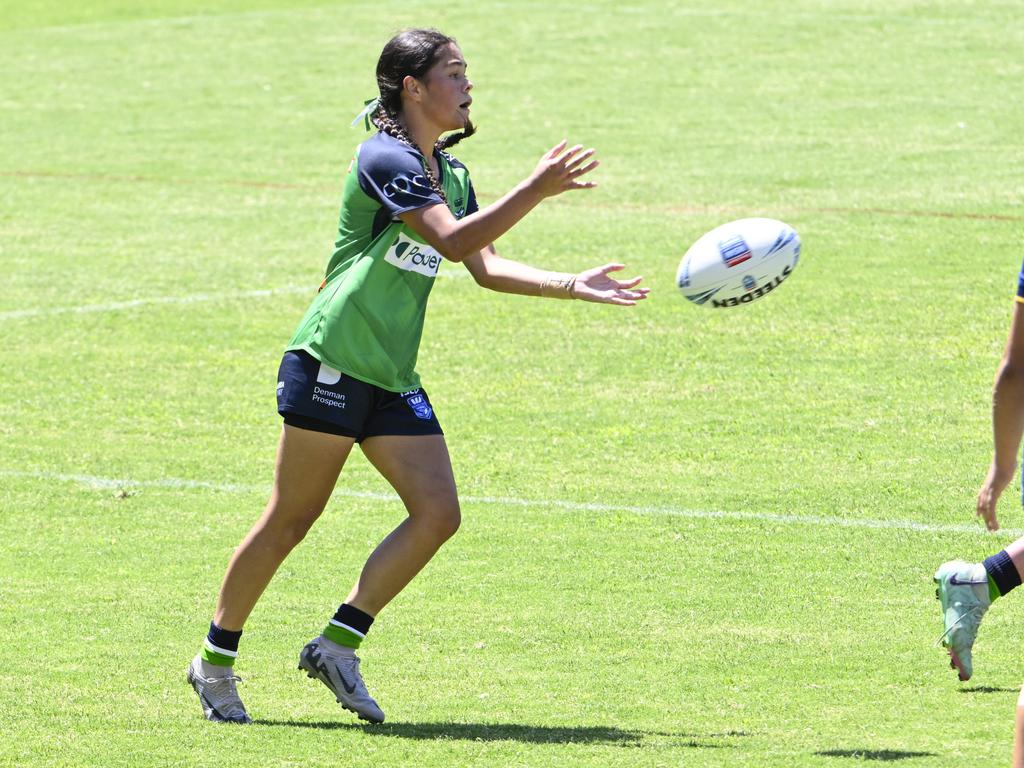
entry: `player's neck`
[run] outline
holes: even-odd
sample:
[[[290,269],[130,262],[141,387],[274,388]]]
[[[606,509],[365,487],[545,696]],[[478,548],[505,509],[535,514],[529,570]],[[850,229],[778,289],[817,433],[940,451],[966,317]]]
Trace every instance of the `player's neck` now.
[[[442,132],[431,122],[412,110],[405,110],[402,117],[407,133],[424,157],[429,160],[432,156],[434,148]]]

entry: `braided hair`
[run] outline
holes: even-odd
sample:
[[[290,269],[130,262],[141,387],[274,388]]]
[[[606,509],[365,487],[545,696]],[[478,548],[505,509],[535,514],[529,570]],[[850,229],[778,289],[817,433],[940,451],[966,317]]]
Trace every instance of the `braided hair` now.
[[[370,119],[379,130],[408,145],[419,153],[419,148],[411,139],[398,117],[402,107],[401,98],[403,80],[407,75],[421,80],[426,73],[440,59],[440,52],[443,47],[457,41],[435,29],[408,29],[394,36],[385,46],[378,61],[376,75],[380,98],[377,108],[370,114]],[[443,137],[435,143],[435,149],[443,152],[474,133],[476,128],[468,121],[463,131]],[[429,158],[425,158],[425,174],[433,190],[447,203],[447,199],[439,180],[430,168]]]
[[[382,106],[378,106],[371,119],[379,130],[408,145],[416,151],[420,152],[419,148],[409,136],[396,115],[385,110]],[[426,177],[431,187],[447,205],[447,198],[440,181],[434,173],[430,166],[429,159],[423,164]],[[434,147],[442,149],[440,140]]]

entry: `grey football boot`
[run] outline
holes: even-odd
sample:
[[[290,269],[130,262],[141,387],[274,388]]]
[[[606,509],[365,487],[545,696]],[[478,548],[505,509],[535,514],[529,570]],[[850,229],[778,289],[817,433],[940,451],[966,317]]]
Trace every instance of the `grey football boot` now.
[[[937,585],[936,596],[940,601],[944,622],[944,632],[939,641],[949,650],[951,668],[957,669],[959,680],[968,681],[973,674],[972,659],[972,650],[982,618],[991,604],[987,575],[982,565],[956,561],[951,561],[941,565],[933,577]]]
[[[252,720],[246,711],[237,692],[236,683],[242,679],[234,675],[208,677],[203,674],[201,661],[201,657],[197,655],[190,664],[187,671],[187,680],[192,686],[199,698],[206,718],[211,721],[244,724],[252,724]]]
[[[341,646],[321,635],[307,644],[301,651],[298,668],[306,672],[308,677],[317,679],[330,689],[338,702],[344,708],[357,714],[359,718],[374,723],[382,723],[385,718],[384,713],[374,699],[370,696],[360,673],[360,661],[352,648]]]

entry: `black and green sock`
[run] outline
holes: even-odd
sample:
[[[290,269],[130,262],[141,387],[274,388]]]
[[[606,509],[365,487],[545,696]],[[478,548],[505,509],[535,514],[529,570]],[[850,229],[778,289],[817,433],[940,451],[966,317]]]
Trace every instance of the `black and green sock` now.
[[[983,565],[988,576],[990,601],[1005,595],[1010,591],[1021,584],[1020,575],[1009,554],[1004,550],[994,555],[985,559]]]
[[[238,654],[238,647],[242,630],[236,631],[225,630],[211,622],[209,632],[204,642],[200,656],[202,660],[211,665],[232,667]]]
[[[374,620],[374,617],[350,605],[343,603],[339,608],[323,632],[324,637],[339,645],[355,649],[359,647],[369,630]]]

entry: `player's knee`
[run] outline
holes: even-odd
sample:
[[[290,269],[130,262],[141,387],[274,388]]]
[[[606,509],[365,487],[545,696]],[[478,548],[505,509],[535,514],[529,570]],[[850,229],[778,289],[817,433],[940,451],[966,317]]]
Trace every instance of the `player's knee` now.
[[[430,527],[432,532],[439,542],[443,542],[454,536],[461,524],[461,511],[457,501],[452,500],[447,502],[435,505],[425,517],[425,521]]]
[[[315,521],[315,518],[309,519],[302,519],[294,520],[280,530],[278,539],[281,547],[289,552],[303,540]]]
[[[445,522],[447,538],[451,538],[458,530],[461,525],[461,511],[457,503],[454,506],[448,514]]]
[[[301,513],[292,512],[285,514],[283,510],[275,510],[276,514],[272,514],[266,525],[267,543],[282,555],[286,555],[302,541],[320,514],[320,510],[308,510]]]

